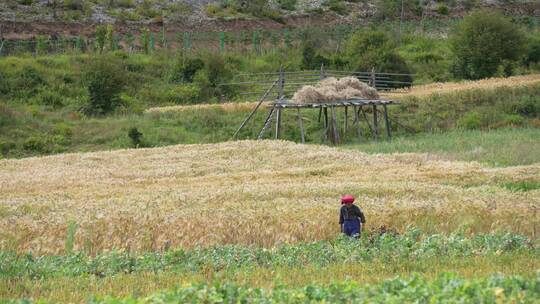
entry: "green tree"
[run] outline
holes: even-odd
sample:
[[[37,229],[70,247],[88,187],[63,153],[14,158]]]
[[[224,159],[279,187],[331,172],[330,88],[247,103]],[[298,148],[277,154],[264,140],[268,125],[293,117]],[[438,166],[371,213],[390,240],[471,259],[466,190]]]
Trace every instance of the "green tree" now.
[[[354,70],[361,71],[371,71],[372,67],[377,72],[395,73],[406,74],[410,74],[411,71],[405,59],[397,53],[395,44],[385,32],[379,31],[358,31],[351,36],[346,46],[346,52],[349,64]],[[393,76],[392,80],[403,82],[412,82],[412,77],[408,75]],[[391,86],[398,87],[402,86],[405,84],[396,83]]]
[[[88,68],[85,72],[84,77],[90,98],[87,104],[82,109],[85,114],[90,115],[104,115],[110,113],[120,105],[122,104],[120,94],[124,86],[124,80],[122,70],[116,59],[106,56],[101,56],[92,60]]]
[[[524,54],[526,50],[526,41],[525,36],[520,27],[512,23],[510,19],[497,12],[484,10],[482,11],[476,11],[463,19],[456,27],[451,37],[451,44],[454,55],[454,60],[452,71],[455,76],[468,79],[479,79],[493,76],[501,69],[509,76],[512,72],[512,67]]]

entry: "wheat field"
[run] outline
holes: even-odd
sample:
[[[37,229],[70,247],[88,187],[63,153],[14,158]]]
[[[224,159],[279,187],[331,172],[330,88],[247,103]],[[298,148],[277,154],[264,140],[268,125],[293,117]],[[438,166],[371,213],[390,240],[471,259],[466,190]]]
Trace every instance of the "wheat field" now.
[[[540,190],[514,192],[500,186],[506,182],[540,181],[540,164],[503,168],[490,168],[474,162],[445,161],[426,154],[369,155],[359,152],[323,146],[302,145],[283,141],[240,141],[216,144],[171,146],[162,148],[71,154],[36,158],[0,160],[0,249],[39,254],[58,254],[64,252],[68,225],[76,225],[74,248],[91,254],[111,250],[126,250],[137,252],[181,247],[186,248],[219,244],[250,244],[263,246],[333,238],[339,231],[338,220],[339,196],[349,192],[359,197],[358,204],[366,211],[367,229],[375,229],[383,225],[400,230],[413,225],[430,232],[441,233],[459,230],[468,233],[502,230],[516,232],[537,238],[540,225]]]

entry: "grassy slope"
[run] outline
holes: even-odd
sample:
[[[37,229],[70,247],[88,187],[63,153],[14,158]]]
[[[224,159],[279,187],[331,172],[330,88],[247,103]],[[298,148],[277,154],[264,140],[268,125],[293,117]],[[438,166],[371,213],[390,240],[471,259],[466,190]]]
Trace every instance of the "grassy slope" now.
[[[533,151],[540,151],[540,129],[522,129],[511,128],[486,131],[452,131],[441,133],[427,134],[421,134],[414,136],[396,138],[391,141],[375,142],[371,141],[347,146],[367,153],[404,153],[408,152],[419,153],[426,153],[437,159],[476,161],[496,166],[504,166],[525,165],[540,162],[540,154]]]
[[[117,115],[99,119],[88,119],[68,110],[43,112],[31,106],[12,106],[0,104],[0,150],[5,157],[18,157],[63,152],[92,151],[133,147],[127,135],[130,127],[137,127],[143,134],[143,146],[161,146],[182,143],[213,143],[229,140],[240,123],[250,110],[250,107],[238,106],[186,107],[179,111],[153,111],[139,115],[135,114]],[[525,86],[500,86],[471,88],[438,94],[425,94],[426,89],[417,95],[399,95],[402,105],[390,107],[391,117],[402,124],[421,132],[430,131],[438,132],[460,128],[492,129],[507,126],[538,126],[540,111],[540,83],[531,83]],[[319,144],[322,140],[322,127],[317,121],[317,111],[303,111],[304,125],[307,132],[307,142]],[[300,137],[295,114],[287,111],[284,115],[282,138],[297,141]],[[239,138],[256,138],[267,111],[259,111],[241,134]],[[524,137],[513,138],[510,133],[505,140],[510,140],[516,147],[522,144],[526,144],[533,148]],[[407,130],[393,123],[394,134],[398,136],[409,134]],[[354,129],[350,127],[347,141],[351,143],[357,142]],[[530,153],[521,161],[525,163],[534,161],[534,154]],[[500,160],[500,164],[516,164],[509,158]],[[367,125],[362,121],[363,133],[368,133]],[[470,145],[477,143],[481,138],[476,138]],[[498,162],[494,159],[485,159],[492,162]],[[535,131],[526,131],[530,135]]]

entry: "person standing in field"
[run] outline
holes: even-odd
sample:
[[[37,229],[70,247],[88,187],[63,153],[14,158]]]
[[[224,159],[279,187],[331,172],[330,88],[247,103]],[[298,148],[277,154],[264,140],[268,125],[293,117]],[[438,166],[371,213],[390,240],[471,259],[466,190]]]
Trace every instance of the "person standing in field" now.
[[[341,199],[342,206],[340,210],[340,215],[339,222],[342,232],[349,236],[357,238],[360,236],[362,225],[366,223],[365,217],[361,209],[357,206],[353,204],[355,200],[354,196],[350,195],[344,195]]]

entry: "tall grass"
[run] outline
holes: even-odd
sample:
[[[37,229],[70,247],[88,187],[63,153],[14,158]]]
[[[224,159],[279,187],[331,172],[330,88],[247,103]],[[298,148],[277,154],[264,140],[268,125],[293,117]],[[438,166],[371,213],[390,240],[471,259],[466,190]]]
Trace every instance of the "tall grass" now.
[[[409,136],[397,137],[390,141],[382,141],[378,142],[372,141],[350,145],[346,147],[369,153],[428,153],[432,158],[452,160],[476,161],[495,166],[503,166],[526,165],[540,162],[540,153],[530,153],[534,151],[540,151],[540,128],[504,128],[484,131],[476,130],[460,130],[432,133],[425,133]]]

